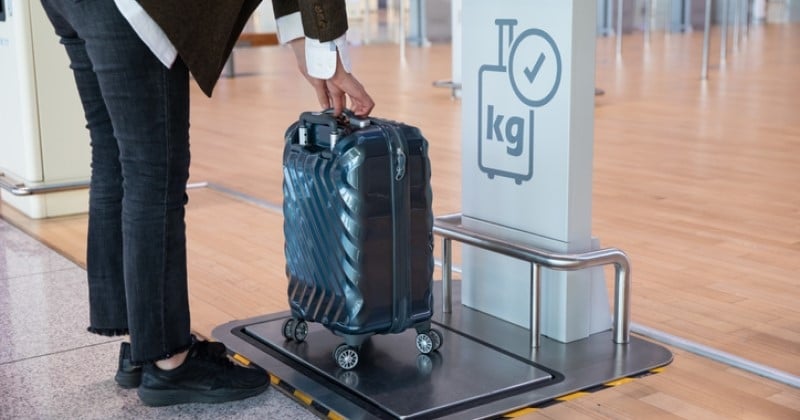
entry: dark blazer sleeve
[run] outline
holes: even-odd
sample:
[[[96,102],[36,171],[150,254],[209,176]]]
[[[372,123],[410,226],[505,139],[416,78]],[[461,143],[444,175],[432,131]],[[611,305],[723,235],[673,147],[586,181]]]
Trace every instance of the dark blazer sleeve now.
[[[300,11],[299,7],[298,0],[272,0],[273,7],[273,11],[276,19],[290,14]]]
[[[348,25],[345,0],[272,0],[274,13],[277,18],[299,11],[301,15],[304,32],[306,36],[324,42],[335,40],[347,31]]]
[[[210,96],[226,62],[247,21],[261,0],[138,0],[141,6],[165,33],[205,94]]]

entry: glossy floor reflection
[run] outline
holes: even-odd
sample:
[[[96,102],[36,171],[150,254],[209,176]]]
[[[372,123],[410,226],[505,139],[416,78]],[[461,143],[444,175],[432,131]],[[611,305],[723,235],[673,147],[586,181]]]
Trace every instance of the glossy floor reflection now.
[[[250,419],[278,418],[285,419],[312,419],[316,417],[295,401],[274,389],[248,400],[218,405],[191,404],[164,408],[149,408],[140,403],[135,391],[119,388],[112,379],[115,371],[120,338],[107,338],[85,333],[88,316],[87,292],[84,270],[47,247],[0,219],[0,396],[0,419],[65,419],[70,418],[93,419],[126,418],[214,419],[223,418]]]

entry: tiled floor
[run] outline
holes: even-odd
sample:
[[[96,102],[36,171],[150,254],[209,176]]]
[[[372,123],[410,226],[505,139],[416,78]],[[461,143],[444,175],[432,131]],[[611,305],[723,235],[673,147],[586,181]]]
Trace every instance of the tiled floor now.
[[[224,418],[247,419],[312,419],[316,417],[295,401],[274,389],[248,400],[218,405],[191,404],[157,409],[144,406],[139,400],[135,390],[124,390],[113,382],[120,339],[101,337],[84,332],[88,317],[87,289],[84,270],[42,244],[0,219],[0,419],[117,419],[126,418],[215,419]]]

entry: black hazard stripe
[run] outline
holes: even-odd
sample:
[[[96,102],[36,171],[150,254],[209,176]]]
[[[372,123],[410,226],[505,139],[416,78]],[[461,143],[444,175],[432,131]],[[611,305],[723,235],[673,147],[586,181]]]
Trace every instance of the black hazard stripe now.
[[[633,381],[637,379],[653,375],[664,371],[665,367],[661,367],[652,369],[639,374],[629,376],[588,388],[569,394],[557,397],[550,400],[539,403],[510,412],[496,418],[498,419],[511,419],[520,417],[563,402],[569,401],[606,389],[622,385]]]
[[[290,397],[305,405],[308,409],[325,418],[332,420],[345,420],[345,417],[334,411],[329,409],[316,401],[309,395],[295,388],[291,385],[272,374],[270,374],[270,380],[273,386]]]
[[[345,417],[317,402],[309,395],[295,388],[278,377],[269,373],[271,385],[290,397],[305,405],[314,413],[331,420],[346,420]],[[235,361],[245,366],[249,366],[251,364],[250,360],[238,353],[230,355]]]

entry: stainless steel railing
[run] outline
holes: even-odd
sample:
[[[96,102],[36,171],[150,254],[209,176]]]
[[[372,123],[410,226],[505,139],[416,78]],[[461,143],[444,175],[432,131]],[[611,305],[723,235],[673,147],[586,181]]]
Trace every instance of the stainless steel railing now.
[[[623,251],[613,248],[604,249],[577,254],[560,254],[533,248],[469,230],[461,224],[461,214],[452,214],[436,218],[433,232],[443,238],[442,268],[443,272],[443,313],[452,313],[452,240],[532,263],[530,280],[531,288],[530,314],[531,348],[540,347],[541,275],[541,267],[562,271],[573,271],[598,266],[615,265],[615,285],[613,339],[615,343],[626,344],[630,342],[630,302],[631,272],[629,259]]]
[[[58,183],[45,184],[29,186],[11,179],[0,171],[0,188],[8,191],[15,196],[26,196],[38,194],[84,189],[89,188],[89,181],[82,181]]]

